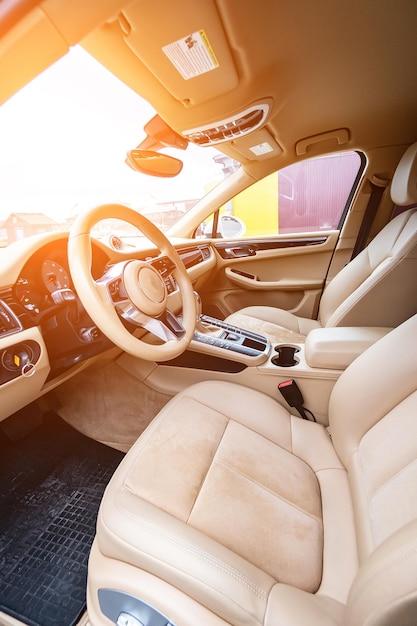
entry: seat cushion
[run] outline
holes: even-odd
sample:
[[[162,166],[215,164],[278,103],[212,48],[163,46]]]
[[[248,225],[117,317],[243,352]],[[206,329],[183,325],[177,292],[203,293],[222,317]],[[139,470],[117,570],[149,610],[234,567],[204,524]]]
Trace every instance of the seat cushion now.
[[[273,343],[288,342],[304,342],[306,336],[312,329],[321,327],[320,323],[316,320],[298,317],[287,311],[273,307],[263,306],[253,306],[244,308],[232,314],[226,318],[226,321],[236,326],[259,333],[269,338]]]
[[[326,430],[320,425],[306,422],[291,415],[273,399],[253,390],[232,384],[211,381],[192,386],[174,398],[162,411],[129,452],[112,479],[103,499],[98,520],[97,541],[101,554],[132,564],[166,580],[232,623],[258,624],[263,622],[270,592],[278,581],[314,594],[330,573],[323,573],[323,562],[327,569],[328,555],[324,549],[322,490],[325,503],[325,516],[337,524],[337,512],[332,506],[327,490],[328,480],[336,491],[335,498],[344,518],[350,506],[345,473],[335,454]],[[353,574],[351,551],[351,529],[337,527],[345,533],[345,545],[337,560],[344,559],[339,579],[345,580],[343,569],[348,562],[348,581],[341,595],[347,593]],[[328,544],[336,543],[330,532]]]

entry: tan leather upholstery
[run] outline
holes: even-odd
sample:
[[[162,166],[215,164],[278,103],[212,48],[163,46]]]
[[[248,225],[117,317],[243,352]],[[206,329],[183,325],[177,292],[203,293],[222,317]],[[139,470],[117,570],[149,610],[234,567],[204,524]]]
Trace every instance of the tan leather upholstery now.
[[[417,499],[415,495],[417,480],[417,425],[416,421],[417,399],[417,315],[387,335],[361,356],[342,375],[335,386],[329,403],[329,417],[333,443],[343,464],[347,468],[354,497],[360,554],[363,558],[370,554],[377,546],[398,529],[417,517]]]
[[[347,497],[346,475],[334,452],[326,430],[293,417],[272,399],[258,392],[232,384],[212,381],[195,385],[175,397],[163,410],[131,450],[113,478],[103,501],[98,524],[98,546],[104,554],[130,562],[182,588],[205,605],[219,606],[219,596],[226,587],[229,596],[224,617],[234,623],[249,617],[262,622],[270,589],[279,580],[311,592],[317,591],[324,575],[332,585],[340,561],[345,562],[345,588],[334,592],[344,599],[355,568],[355,547],[351,511],[345,516],[339,515],[336,502],[331,501],[331,491],[335,487]],[[326,554],[323,573],[323,543],[327,540],[323,530],[323,515],[340,516],[339,522],[348,541],[346,545],[334,546],[338,559]],[[322,502],[328,497],[326,511],[322,513]]]
[[[97,599],[97,588],[109,587],[154,600],[155,580],[169,586],[170,598],[179,594],[170,614],[168,603],[158,604],[170,616],[178,613],[182,594],[232,626],[410,626],[417,613],[417,428],[415,418],[417,407],[417,315],[381,339],[353,362],[336,384],[330,401],[330,437],[323,426],[294,417],[268,396],[236,385],[211,381],[192,386],[169,402],[126,456],[108,486],[100,509],[95,546],[90,561],[88,590],[92,625],[108,623],[101,619]]]
[[[305,345],[305,361],[310,368],[344,370],[361,354],[372,345],[393,329],[388,328],[374,327],[335,327],[333,328],[320,328],[312,330],[306,338]]]
[[[389,223],[384,228],[367,247],[332,280],[324,291],[319,309],[319,319],[322,326],[382,326],[395,327],[417,312],[417,294],[416,283],[417,261],[417,210],[411,209],[399,215]]]
[[[394,203],[399,206],[406,206],[417,203],[417,142],[410,146],[404,154],[397,168],[391,184],[391,196]]]
[[[273,343],[290,342],[303,342],[306,336],[311,330],[322,327],[319,321],[299,317],[287,311],[281,309],[265,306],[253,306],[244,308],[228,317],[227,321],[236,326],[259,333],[270,338]]]
[[[417,262],[417,209],[411,209],[399,215],[387,225],[359,255],[339,272],[324,290],[319,309],[318,321],[301,318],[282,310],[269,307],[247,307],[227,317],[227,321],[238,326],[265,334],[274,342],[289,341],[302,341],[311,329],[317,327],[354,326],[378,326],[395,327],[417,312],[417,293],[416,284]],[[417,143],[414,143],[404,154],[397,168],[392,184],[391,194],[394,202],[399,205],[404,206],[417,202]]]
[[[301,342],[313,328],[343,326],[380,326],[395,327],[407,319],[417,311],[417,292],[416,285],[417,263],[417,209],[411,209],[393,219],[358,256],[339,272],[324,290],[320,305],[318,321],[298,317],[284,310],[261,306],[245,308],[227,317],[227,322],[266,335],[274,342],[292,341]]]

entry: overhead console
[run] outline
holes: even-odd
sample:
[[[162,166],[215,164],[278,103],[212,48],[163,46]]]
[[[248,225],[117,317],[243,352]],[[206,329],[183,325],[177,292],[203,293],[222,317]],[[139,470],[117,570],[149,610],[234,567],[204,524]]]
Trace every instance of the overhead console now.
[[[192,0],[179,0],[173,4],[162,0],[132,0],[112,21],[88,36],[82,45],[95,57],[150,102],[165,122],[183,139],[200,146],[207,146],[226,143],[232,157],[238,160],[258,161],[282,155],[283,149],[276,134],[266,126],[272,116],[274,97],[269,89],[248,91],[247,87],[249,59],[245,59],[241,47],[236,41],[236,30],[227,18],[228,9],[214,0],[197,3]]]
[[[265,103],[259,103],[247,108],[241,112],[237,114],[210,124],[183,131],[182,134],[188,139],[194,143],[204,146],[212,145],[226,141],[233,140],[246,135],[261,127],[265,122],[269,112],[269,104]]]

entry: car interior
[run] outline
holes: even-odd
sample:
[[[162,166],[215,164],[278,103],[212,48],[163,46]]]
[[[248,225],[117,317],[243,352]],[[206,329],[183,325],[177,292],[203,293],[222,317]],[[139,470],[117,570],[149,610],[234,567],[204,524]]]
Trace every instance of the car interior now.
[[[0,625],[10,626],[417,626],[417,5],[415,1],[238,0],[2,0],[0,8]]]

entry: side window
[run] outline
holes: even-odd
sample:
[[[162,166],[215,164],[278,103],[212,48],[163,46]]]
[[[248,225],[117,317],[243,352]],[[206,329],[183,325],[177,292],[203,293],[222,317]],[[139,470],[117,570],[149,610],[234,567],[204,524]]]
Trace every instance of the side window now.
[[[309,159],[289,166],[262,179],[239,194],[221,208],[217,216],[210,216],[198,229],[197,236],[204,237],[217,236],[231,238],[293,233],[305,233],[324,230],[332,230],[340,228],[348,200],[362,168],[362,158],[358,152],[342,152]]]

